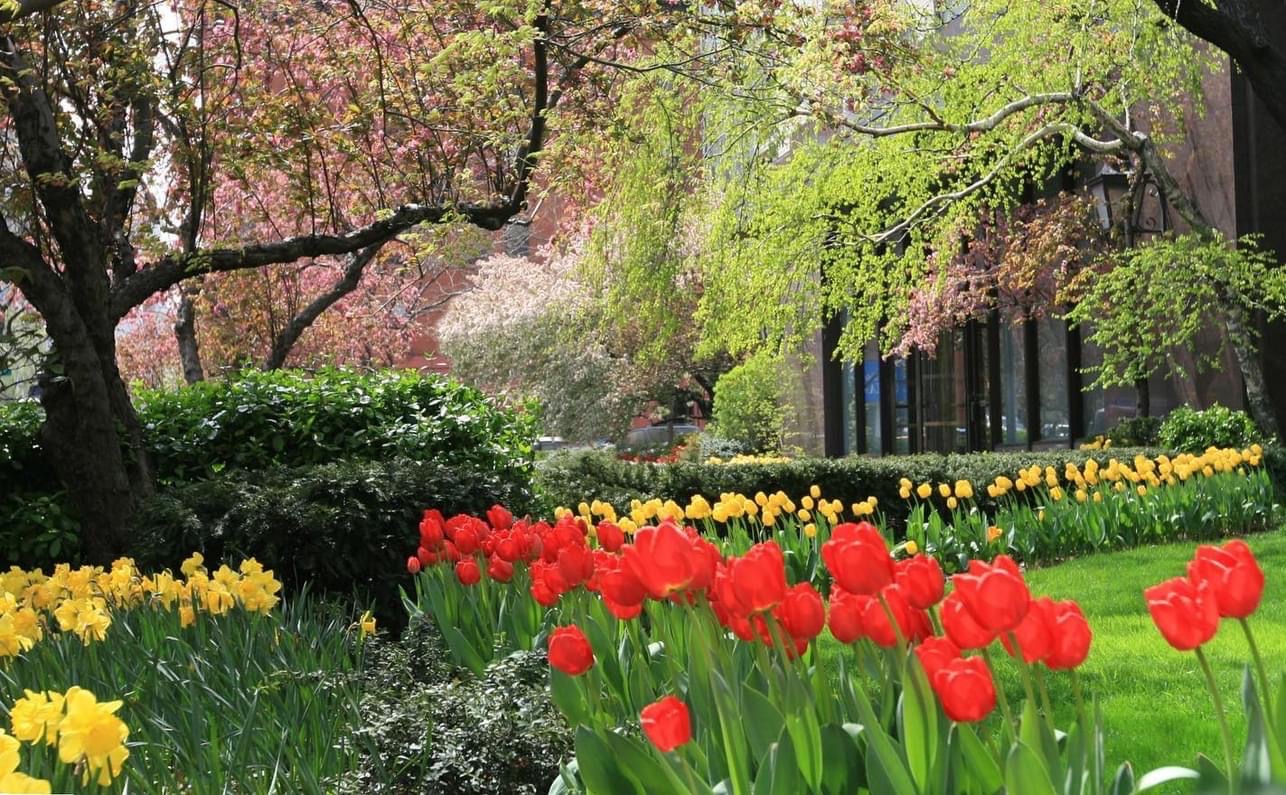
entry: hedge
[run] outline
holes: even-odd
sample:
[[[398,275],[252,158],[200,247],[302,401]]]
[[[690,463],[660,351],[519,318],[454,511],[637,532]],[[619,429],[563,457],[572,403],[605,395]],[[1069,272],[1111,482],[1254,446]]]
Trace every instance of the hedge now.
[[[627,513],[631,499],[670,498],[684,506],[697,493],[713,499],[728,491],[751,495],[782,490],[794,499],[806,493],[816,483],[828,499],[839,499],[847,506],[872,496],[878,499],[880,510],[897,526],[904,524],[910,504],[899,497],[899,480],[905,476],[914,482],[951,483],[964,478],[977,486],[979,504],[986,509],[993,507],[983,488],[1001,474],[1012,477],[1017,470],[1036,464],[1055,467],[1061,473],[1068,460],[1080,464],[1089,458],[1131,460],[1139,453],[1151,457],[1162,452],[1151,448],[1115,448],[1104,451],[991,452],[947,455],[930,454],[880,457],[853,457],[838,459],[804,458],[785,463],[753,464],[652,464],[623,462],[609,453],[593,451],[562,452],[538,463],[535,482],[537,491],[552,504],[574,508],[582,501],[601,500],[612,504],[620,513]],[[1286,476],[1286,453],[1282,454],[1281,472]]]
[[[512,506],[517,513],[535,509],[529,485],[525,481],[466,467],[399,458],[384,462],[346,461],[296,468],[279,468],[252,473],[231,473],[212,479],[166,489],[141,510],[131,553],[144,569],[175,569],[192,551],[199,551],[210,561],[254,558],[275,571],[288,591],[305,587],[346,596],[356,592],[377,602],[383,617],[395,619],[402,611],[396,587],[405,570],[406,549],[414,543],[420,518],[426,507],[435,506],[446,512],[481,512],[499,501]]]

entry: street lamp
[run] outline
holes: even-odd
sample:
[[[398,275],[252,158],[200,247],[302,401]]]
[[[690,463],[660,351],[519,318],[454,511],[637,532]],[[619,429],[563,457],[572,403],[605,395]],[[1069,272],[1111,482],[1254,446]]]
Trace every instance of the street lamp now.
[[[1134,172],[1119,170],[1110,164],[1101,164],[1086,182],[1086,187],[1093,198],[1098,219],[1104,230],[1108,230],[1121,219],[1113,217],[1118,213],[1129,222],[1125,228],[1127,245],[1132,243],[1137,234],[1161,234],[1169,228],[1168,208],[1156,182],[1148,173],[1144,172],[1140,184],[1132,187]]]

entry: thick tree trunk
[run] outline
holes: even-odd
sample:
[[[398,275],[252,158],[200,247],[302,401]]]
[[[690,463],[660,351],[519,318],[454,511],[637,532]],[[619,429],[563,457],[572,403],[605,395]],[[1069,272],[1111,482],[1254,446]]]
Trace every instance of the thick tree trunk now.
[[[204,375],[195,328],[195,307],[186,291],[182,290],[174,329],[184,377],[186,383],[193,384],[203,380]]]
[[[41,376],[41,401],[47,416],[41,431],[41,442],[82,520],[84,557],[92,563],[107,563],[125,551],[137,503],[150,489],[146,451],[136,447],[133,466],[127,462],[117,424],[138,430],[139,424],[117,373],[115,384],[109,384],[92,346],[62,344],[56,348],[64,373],[56,378],[48,374]],[[123,407],[127,416],[117,416]]]

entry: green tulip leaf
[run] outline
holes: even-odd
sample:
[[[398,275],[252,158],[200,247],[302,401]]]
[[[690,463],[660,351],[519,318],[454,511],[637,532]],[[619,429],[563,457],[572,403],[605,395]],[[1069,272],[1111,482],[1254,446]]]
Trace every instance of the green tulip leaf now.
[[[662,762],[639,740],[621,735],[610,731],[606,736],[606,741],[611,753],[615,758],[615,763],[633,779],[639,783],[648,795],[686,795],[692,788],[684,782],[670,764]],[[692,795],[701,795],[709,790],[701,790]]]
[[[790,733],[784,728],[775,742],[770,744],[764,755],[760,759],[753,789],[753,795],[790,795],[807,790],[800,777]]]
[[[833,724],[829,724],[821,728],[821,736],[823,767],[821,790],[828,795],[846,795],[866,785],[864,774],[864,767],[856,734],[850,732],[847,728]],[[860,728],[850,724],[855,731],[860,733]]]
[[[1131,765],[1126,761],[1118,769],[1109,791],[1109,795],[1132,795],[1135,791],[1135,784],[1133,772]]]
[[[555,705],[572,725],[587,723],[590,716],[584,691],[577,679],[551,667],[550,672],[550,687],[551,697]]]
[[[1054,788],[1044,764],[1039,754],[1022,741],[1018,741],[1011,747],[1005,766],[1005,787],[1007,792],[1025,795],[1056,795]]]
[[[1020,726],[1019,739],[1030,748],[1039,753],[1047,776],[1051,781],[1061,780],[1061,757],[1056,739],[1045,721],[1039,714],[1035,703],[1029,700],[1024,704]]]
[[[757,759],[763,758],[772,744],[777,741],[785,725],[785,720],[780,712],[765,695],[753,688],[746,686],[742,691],[745,714],[744,725],[752,756]]]
[[[927,791],[937,763],[940,747],[938,707],[917,656],[910,655],[903,678],[903,686],[898,708],[899,729],[911,774],[920,791]]]
[[[606,742],[594,732],[585,726],[580,726],[576,732],[575,741],[576,761],[581,778],[585,785],[587,795],[643,795],[646,791],[635,784],[631,778],[616,764],[616,760]]]
[[[1179,766],[1166,766],[1150,771],[1139,778],[1136,784],[1135,792],[1142,792],[1173,781],[1198,779],[1200,774],[1196,770]]]
[[[1240,767],[1241,786],[1248,791],[1253,791],[1272,781],[1272,756],[1264,722],[1263,710],[1254,684],[1249,665],[1244,668],[1242,692],[1247,721],[1247,736]]]
[[[860,683],[854,682],[857,692],[856,703],[865,726],[864,734],[867,744],[866,760],[869,782],[872,792],[887,793],[891,795],[915,795],[916,789],[897,744],[882,728],[874,711],[869,697]]]
[[[998,792],[1004,784],[1003,774],[997,761],[990,751],[986,749],[971,725],[956,723],[952,729],[952,737],[958,745],[962,762],[970,777],[977,782],[985,792]]]

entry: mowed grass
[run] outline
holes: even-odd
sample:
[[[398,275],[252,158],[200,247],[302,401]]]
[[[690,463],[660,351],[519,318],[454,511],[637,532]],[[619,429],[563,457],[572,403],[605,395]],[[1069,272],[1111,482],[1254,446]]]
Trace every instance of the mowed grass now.
[[[1124,761],[1131,762],[1136,775],[1166,765],[1194,766],[1198,752],[1224,767],[1222,745],[1213,705],[1195,654],[1172,649],[1153,625],[1142,594],[1144,588],[1184,573],[1198,543],[1190,541],[1090,556],[1025,573],[1033,595],[1078,600],[1094,633],[1090,656],[1079,671],[1086,699],[1096,698],[1103,713],[1107,761],[1112,772]],[[1250,622],[1274,685],[1274,697],[1282,674],[1286,672],[1286,528],[1246,537],[1267,576],[1262,604]],[[1227,707],[1239,759],[1246,727],[1240,698],[1244,666],[1251,660],[1246,640],[1239,623],[1224,620],[1215,639],[1205,647]],[[1075,704],[1070,674],[1045,673],[1059,728],[1066,730],[1074,720]],[[999,649],[992,651],[999,671],[998,680],[1016,712],[1025,696],[1017,666]],[[826,632],[822,642],[831,658],[846,653]],[[1165,788],[1165,792],[1184,791],[1180,788]]]
[[[1148,615],[1142,592],[1147,586],[1184,574],[1197,543],[1186,542],[1092,556],[1026,573],[1033,594],[1079,601],[1094,634],[1090,656],[1080,671],[1085,694],[1097,697],[1104,716],[1107,758],[1112,767],[1129,760],[1137,774],[1164,765],[1192,766],[1198,753],[1204,753],[1223,767],[1222,745],[1214,708],[1194,652],[1177,652],[1165,642]],[[1267,576],[1262,604],[1250,622],[1274,687],[1286,668],[1286,529],[1246,538]],[[1238,622],[1226,619],[1206,650],[1227,708],[1239,754],[1246,728],[1240,698],[1244,665],[1251,660],[1246,638]],[[1059,727],[1067,726],[1073,718],[1074,702],[1069,675],[1055,674],[1048,678]],[[1022,700],[1023,688],[1015,668],[1008,662],[999,676],[1012,703]]]

